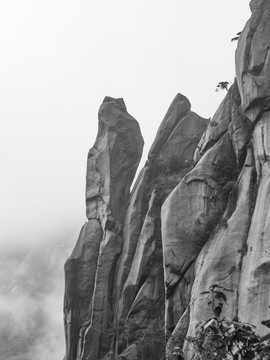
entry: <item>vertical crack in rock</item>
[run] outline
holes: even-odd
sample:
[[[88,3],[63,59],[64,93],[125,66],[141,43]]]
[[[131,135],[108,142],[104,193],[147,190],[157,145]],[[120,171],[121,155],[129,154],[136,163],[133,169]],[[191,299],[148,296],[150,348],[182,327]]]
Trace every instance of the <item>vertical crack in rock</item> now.
[[[270,5],[268,0],[253,0],[250,4],[252,15],[241,36],[236,55],[236,66],[237,78],[240,90],[243,110],[254,124],[252,143],[254,153],[257,181],[254,187],[254,192],[258,195],[253,197],[252,205],[253,211],[251,225],[247,241],[247,253],[243,260],[241,279],[239,286],[239,314],[241,319],[256,325],[258,330],[263,334],[266,330],[261,324],[261,320],[269,317],[268,307],[270,303],[269,292],[270,265],[269,242],[269,174],[269,122],[270,118],[269,105],[270,77],[269,73],[270,61],[269,55],[270,37]]]
[[[177,94],[165,116],[158,130],[156,137],[148,155],[148,159],[138,178],[129,202],[123,229],[123,250],[120,257],[117,273],[117,283],[115,295],[115,312],[117,316],[116,323],[124,322],[127,327],[137,326],[143,331],[147,331],[147,326],[157,318],[163,325],[164,317],[164,292],[163,255],[161,235],[160,213],[163,202],[183,177],[190,170],[193,160],[194,152],[208,121],[202,118],[190,110],[190,103],[183,95]],[[147,346],[142,349],[138,340],[136,346],[141,355],[141,359],[146,358]],[[163,350],[164,344],[158,343],[156,347],[156,353],[152,355],[157,357]],[[118,344],[120,353],[124,345],[119,339]],[[136,337],[128,340],[136,343]],[[161,333],[163,338],[163,327]]]
[[[193,335],[197,324],[201,321],[213,317],[212,310],[208,303],[210,298],[205,292],[214,284],[218,284],[234,291],[227,294],[227,303],[223,310],[222,316],[232,319],[238,317],[238,286],[240,279],[243,257],[246,251],[246,244],[251,220],[249,212],[250,204],[250,191],[252,184],[254,168],[253,152],[249,149],[246,160],[238,179],[231,189],[227,204],[222,218],[197,258],[195,264],[194,283],[192,289],[190,305],[190,317],[192,320],[189,325],[188,335]],[[193,350],[187,347],[188,352]]]
[[[237,81],[241,97],[241,101],[242,107],[248,117],[252,121],[256,121],[257,117],[264,111],[270,107],[270,89],[269,85],[270,79],[270,58],[269,54],[270,40],[269,34],[270,32],[270,8],[269,1],[265,0],[255,0],[250,2],[250,7],[252,11],[252,15],[249,21],[248,21],[241,34],[236,52],[236,69]]]
[[[257,172],[257,182],[255,191],[258,195],[253,200],[253,212],[250,230],[247,241],[247,253],[243,260],[243,269],[239,289],[240,294],[239,301],[239,312],[240,316],[243,320],[255,324],[260,332],[265,333],[266,329],[261,324],[262,320],[269,317],[270,291],[270,251],[269,236],[270,226],[269,199],[270,183],[269,160],[270,150],[269,141],[270,143],[269,130],[270,112],[264,112],[261,116],[254,130],[253,139],[254,154]]]
[[[166,323],[167,333],[172,335],[167,346],[169,360],[172,349],[176,345],[184,346],[186,358],[191,360],[193,352],[189,345],[185,343],[185,336],[194,334],[196,325],[199,321],[206,320],[212,316],[212,311],[208,304],[207,294],[201,294],[216,284],[235,290],[228,295],[228,304],[224,307],[222,315],[231,318],[238,316],[241,321],[248,322],[256,325],[259,332],[263,334],[267,331],[261,324],[261,320],[269,317],[270,269],[269,230],[270,225],[269,204],[269,136],[270,132],[269,91],[270,87],[269,68],[269,42],[270,6],[268,1],[251,1],[252,15],[241,34],[236,53],[236,66],[237,82],[231,88],[202,137],[194,157],[196,166],[180,183],[168,198],[162,208],[162,237],[164,253],[165,278],[169,294],[166,304]],[[216,167],[217,161],[211,161],[211,153],[222,157],[221,164],[231,159],[232,148],[236,159],[231,167],[232,173],[222,177],[226,184],[221,189],[227,188],[227,194],[215,204],[213,196],[208,190],[208,211],[203,201],[198,201],[200,191],[203,199],[206,193],[201,190],[202,185],[217,190],[216,195],[221,196],[220,182],[216,177],[221,175]],[[199,228],[199,236],[195,230],[197,226],[206,225],[209,220],[211,227],[205,237],[203,227]],[[224,143],[225,147],[217,147],[228,134],[230,141]],[[183,271],[193,258],[193,270]],[[190,183],[199,188],[188,189]],[[215,205],[211,211],[211,202]],[[203,218],[204,222],[197,220]]]
[[[236,79],[211,120],[204,119],[190,110],[190,101],[178,93],[162,121],[144,167],[139,175],[130,196],[129,189],[140,159],[143,143],[137,122],[128,114],[123,100],[106,97],[99,110],[99,128],[96,142],[88,154],[86,188],[86,212],[88,221],[83,227],[73,252],[65,264],[66,282],[64,309],[67,350],[65,360],[111,360],[119,357],[130,360],[158,359],[164,350],[165,342],[163,331],[165,321],[168,360],[172,360],[173,346],[181,346],[185,351],[186,360],[192,359],[193,351],[185,341],[186,336],[194,334],[196,325],[212,316],[206,291],[215,284],[231,289],[221,315],[256,325],[260,335],[268,331],[261,326],[261,320],[269,318],[270,292],[270,98],[270,5],[268,0],[252,0],[250,6],[252,13],[240,36],[236,53]]]
[[[65,265],[66,284],[64,305],[66,344],[66,360],[83,359],[97,359],[109,350],[110,346],[107,333],[112,321],[112,298],[114,275],[117,259],[122,249],[122,225],[129,196],[130,187],[142,154],[143,142],[138,123],[132,116],[128,114],[123,100],[106,97],[99,110],[99,125],[97,137],[94,145],[89,152],[87,162],[86,191],[86,212],[89,220],[83,227],[73,252]]]
[[[222,219],[228,200],[228,196],[232,186],[237,178],[237,165],[233,147],[230,140],[228,132],[226,132],[216,144],[209,150],[205,154],[191,172],[185,176],[179,184],[170,195],[162,207],[162,234],[166,289],[168,295],[166,303],[166,327],[168,335],[173,331],[179,319],[187,308],[190,298],[191,287],[194,280],[194,265],[190,266],[194,262],[216,226]]]

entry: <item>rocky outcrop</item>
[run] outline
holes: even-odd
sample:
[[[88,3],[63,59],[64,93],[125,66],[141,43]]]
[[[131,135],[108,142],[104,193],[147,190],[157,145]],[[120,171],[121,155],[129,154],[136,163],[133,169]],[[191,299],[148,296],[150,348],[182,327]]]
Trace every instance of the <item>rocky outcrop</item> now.
[[[221,141],[225,136],[229,137],[228,149],[232,146],[236,160],[233,166],[234,177],[227,179],[224,187],[228,189],[227,199],[224,204],[219,220],[214,222],[214,226],[200,252],[193,263],[194,271],[189,280],[193,285],[186,306],[186,314],[179,318],[178,322],[173,332],[173,337],[176,341],[168,341],[168,355],[176,343],[183,345],[186,334],[193,335],[196,324],[213,316],[206,291],[215,284],[234,290],[227,294],[227,303],[221,315],[231,319],[236,318],[255,325],[261,334],[265,333],[268,329],[261,325],[261,320],[269,318],[269,263],[267,234],[268,222],[268,186],[269,180],[268,169],[269,165],[268,148],[267,142],[270,133],[267,131],[269,115],[268,96],[269,83],[267,66],[269,61],[267,57],[269,37],[269,5],[267,1],[251,1],[252,15],[241,34],[236,54],[236,67],[237,81],[230,90],[210,124],[219,113],[232,109],[221,121],[223,128],[217,119],[215,124],[219,132],[207,129],[201,139],[195,158],[198,162],[191,174],[200,166],[213,151],[219,156],[223,156],[225,152],[215,151],[216,141]],[[171,230],[170,225],[164,216],[164,241],[167,245],[166,231]],[[193,357],[190,345],[186,343],[186,359]],[[166,208],[171,204],[166,202],[163,210],[166,216]],[[189,257],[194,256],[194,248],[189,253]],[[178,195],[175,202],[183,199]],[[178,233],[176,228],[174,234],[175,238]],[[184,248],[181,243],[179,250]],[[184,226],[181,221],[180,229]],[[181,182],[177,188],[182,187]],[[176,189],[171,195],[176,194]],[[240,97],[237,93],[239,88]]]
[[[135,334],[149,331],[155,326],[158,336],[163,338],[164,304],[164,291],[163,258],[160,217],[161,206],[166,198],[192,166],[194,153],[208,120],[202,118],[190,110],[190,104],[187,98],[179,93],[173,101],[160,127],[144,168],[139,175],[129,199],[129,188],[141,155],[142,143],[137,124],[127,113],[122,100],[106,98],[99,112],[99,130],[96,142],[88,157],[86,195],[87,216],[89,220],[83,227],[73,253],[65,265],[66,281],[65,303],[64,307],[67,349],[66,360],[77,359],[100,359],[106,356],[110,357],[120,353],[133,354],[142,359],[151,354],[148,342],[138,342]],[[165,343],[159,341],[156,345],[156,355],[163,351]],[[133,334],[125,329],[134,328]]]
[[[107,98],[100,111],[100,124],[97,140],[88,157],[86,200],[88,223],[84,225],[73,253],[66,264],[65,314],[67,347],[66,360],[159,359],[163,353],[167,341],[167,359],[173,359],[172,351],[176,346],[184,349],[186,360],[192,359],[193,349],[185,340],[188,335],[193,335],[197,324],[210,318],[212,314],[207,291],[215,285],[228,289],[227,302],[222,309],[222,316],[254,324],[262,335],[265,331],[260,321],[269,318],[270,292],[270,215],[269,211],[270,175],[269,165],[270,153],[270,107],[269,46],[270,6],[268,0],[253,0],[250,4],[252,14],[241,34],[236,52],[236,78],[210,122],[191,111],[189,100],[179,93],[174,99],[159,128],[145,165],[141,171],[130,195],[129,188],[141,155],[142,143],[137,124],[127,113],[123,100]]]
[[[195,166],[181,181],[169,196],[162,208],[162,236],[164,256],[165,282],[167,295],[166,306],[166,328],[168,337],[172,334],[177,338],[178,345],[183,345],[189,322],[190,301],[194,280],[197,280],[195,264],[200,253],[208,244],[214,229],[218,227],[225,228],[235,209],[237,194],[236,182],[239,170],[237,154],[234,149],[229,129],[235,118],[235,112],[231,110],[238,106],[235,102],[236,85],[232,86],[223,102],[223,107],[219,108],[213,119],[209,124],[200,142],[195,158],[202,156]],[[220,130],[212,130],[214,121],[218,124],[225,119],[225,124],[219,126]],[[207,267],[212,263],[203,259],[202,263]],[[251,134],[243,134],[248,140]],[[202,276],[202,269],[197,273]],[[210,148],[202,154],[206,148]],[[213,252],[209,257],[212,258]]]
[[[270,24],[269,20],[270,16],[270,3],[266,0],[251,0],[250,5],[252,15],[242,32],[239,41],[236,53],[236,72],[238,85],[241,97],[241,107],[251,121],[256,121],[259,114],[269,108],[270,91],[269,86],[270,77],[269,73],[270,67],[270,53],[269,55],[270,39],[269,34],[270,28]]]
[[[86,194],[86,209],[88,221],[82,228],[78,241],[70,257],[65,264],[66,283],[64,309],[66,342],[66,360],[83,359],[97,359],[110,349],[110,340],[108,336],[108,330],[111,326],[114,279],[114,273],[116,265],[122,246],[122,223],[129,196],[129,190],[142,154],[143,141],[137,121],[128,113],[123,100],[106,97],[99,111],[99,129],[95,145],[89,150],[87,165]]]
[[[255,164],[255,171],[257,179],[256,186],[256,200],[253,205],[254,209],[246,244],[246,255],[243,260],[243,267],[239,290],[239,314],[241,318],[256,325],[261,332],[265,331],[260,322],[261,319],[269,318],[269,306],[270,302],[269,293],[270,260],[269,251],[269,188],[269,150],[270,134],[269,130],[270,108],[270,84],[269,69],[270,63],[269,52],[270,38],[269,34],[270,22],[270,3],[265,0],[254,0],[250,3],[252,15],[242,34],[236,54],[236,63],[237,77],[241,94],[242,106],[247,116],[254,124],[252,142]]]
[[[115,297],[116,303],[115,313],[117,314],[117,322],[124,322],[128,328],[135,323],[138,328],[145,332],[153,319],[159,319],[162,324],[161,331],[163,337],[164,305],[164,293],[163,254],[161,236],[161,221],[160,217],[162,204],[170,193],[192,166],[194,152],[208,121],[202,118],[190,110],[190,104],[187,98],[179,93],[173,101],[161,124],[149,153],[148,159],[137,180],[130,198],[123,229],[123,248],[118,265]],[[164,343],[156,345],[156,350],[161,354]],[[144,343],[144,351],[148,350]],[[142,353],[141,358],[145,358]]]

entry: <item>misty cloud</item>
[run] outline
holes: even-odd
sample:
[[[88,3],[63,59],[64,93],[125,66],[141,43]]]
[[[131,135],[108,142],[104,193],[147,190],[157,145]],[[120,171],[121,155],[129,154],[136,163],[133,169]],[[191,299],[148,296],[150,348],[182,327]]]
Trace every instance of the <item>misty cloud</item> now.
[[[62,310],[63,306],[64,280],[63,265],[69,254],[74,241],[70,236],[70,240],[51,242],[44,243],[26,253],[27,250],[2,253],[0,260],[1,281],[0,296],[0,347],[1,351],[0,356],[0,360],[61,360],[64,356],[64,334]]]

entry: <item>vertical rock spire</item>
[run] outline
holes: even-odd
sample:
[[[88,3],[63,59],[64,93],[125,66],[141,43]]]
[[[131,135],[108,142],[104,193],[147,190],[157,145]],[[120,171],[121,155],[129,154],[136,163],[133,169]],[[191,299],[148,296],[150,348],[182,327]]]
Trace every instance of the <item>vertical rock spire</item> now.
[[[123,99],[116,99],[106,96],[99,110],[99,125],[97,137],[94,145],[88,153],[86,183],[86,210],[88,221],[82,228],[78,241],[70,257],[65,264],[66,285],[64,307],[66,342],[66,353],[65,360],[84,359],[97,359],[109,350],[110,344],[107,332],[111,324],[112,294],[115,266],[122,247],[122,224],[129,196],[130,187],[137,169],[141,157],[143,146],[143,141],[138,123],[127,111]]]
[[[236,52],[236,79],[211,120],[207,121],[191,111],[189,100],[179,93],[174,99],[160,126],[144,167],[139,175],[131,195],[129,189],[141,155],[143,143],[137,122],[127,112],[123,99],[105,98],[99,113],[99,129],[97,139],[88,156],[86,196],[86,209],[88,221],[83,227],[73,253],[66,263],[65,323],[67,348],[65,360],[113,360],[119,355],[128,360],[158,359],[164,347],[163,324],[165,318],[168,360],[173,358],[172,351],[175,346],[184,348],[186,359],[192,359],[193,350],[185,341],[187,335],[194,335],[197,324],[213,316],[207,292],[214,285],[233,290],[228,293],[227,301],[222,310],[222,316],[233,318],[256,325],[260,334],[265,333],[260,321],[269,318],[270,292],[270,162],[270,7],[269,0],[253,0],[250,4],[252,14],[241,34]]]

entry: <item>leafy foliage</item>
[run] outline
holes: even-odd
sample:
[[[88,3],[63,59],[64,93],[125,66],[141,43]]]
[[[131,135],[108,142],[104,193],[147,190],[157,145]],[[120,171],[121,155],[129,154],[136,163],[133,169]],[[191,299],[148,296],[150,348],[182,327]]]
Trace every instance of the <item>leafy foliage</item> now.
[[[234,291],[226,288],[216,284],[215,284],[211,286],[208,291],[203,292],[200,294],[211,294],[211,299],[208,303],[209,306],[211,304],[214,315],[218,318],[220,317],[224,303],[228,304],[227,303],[227,298],[225,294],[221,290],[221,289],[227,291]]]
[[[209,288],[209,290],[201,294],[211,294],[211,299],[208,304],[212,306],[214,317],[204,322],[200,322],[197,326],[194,336],[187,337],[187,341],[191,343],[196,350],[196,355],[194,359],[199,360],[208,360],[212,359],[219,360],[270,360],[270,334],[262,337],[256,333],[255,326],[241,322],[237,319],[231,320],[224,318],[220,318],[224,303],[227,303],[227,298],[224,291],[233,291],[216,284]],[[263,325],[270,327],[270,320],[262,321]]]
[[[197,351],[196,359],[205,360],[212,359],[221,360],[225,359],[232,360],[270,360],[270,346],[269,337],[260,337],[255,331],[255,327],[249,324],[224,319],[220,320],[215,317],[205,322],[200,323],[197,328],[195,337],[188,337],[187,339],[194,347]]]
[[[127,348],[133,344],[136,344],[137,347],[142,359],[146,358],[150,360],[152,359],[152,354],[158,353],[158,359],[155,355],[153,359],[158,360],[165,360],[165,345],[164,324],[164,320],[156,318],[152,318],[142,323],[138,323],[132,319],[127,322],[120,320],[115,328],[111,328],[107,335],[110,337],[117,339],[117,352],[115,355],[115,359],[118,359],[118,355],[125,351]]]
[[[164,325],[164,321],[157,319],[150,319],[145,327],[138,329],[135,332],[136,338],[136,342],[139,346],[141,353],[147,351],[148,353],[155,354],[157,349],[161,350],[158,360],[162,360],[165,359],[165,346]]]
[[[216,91],[222,90],[226,90],[228,91],[229,82],[227,81],[222,81],[220,82],[219,82],[217,86]]]

